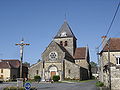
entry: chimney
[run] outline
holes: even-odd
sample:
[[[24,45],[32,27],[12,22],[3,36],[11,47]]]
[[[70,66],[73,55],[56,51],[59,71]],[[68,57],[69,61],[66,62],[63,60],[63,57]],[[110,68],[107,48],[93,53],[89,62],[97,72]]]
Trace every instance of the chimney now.
[[[107,42],[107,36],[103,36],[101,37],[102,39],[102,48],[104,48]]]

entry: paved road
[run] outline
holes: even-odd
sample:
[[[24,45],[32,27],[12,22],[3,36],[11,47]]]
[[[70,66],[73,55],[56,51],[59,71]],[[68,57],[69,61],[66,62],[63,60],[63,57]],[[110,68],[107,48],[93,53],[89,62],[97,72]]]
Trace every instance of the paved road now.
[[[2,82],[4,83],[0,83],[0,90],[3,90],[4,87],[13,86],[17,86],[17,83],[15,82]]]
[[[37,90],[98,90],[96,86],[95,87],[95,82],[97,81],[88,81],[90,82],[86,82],[82,83],[84,82],[80,83],[32,83],[32,86],[37,88]],[[14,83],[3,83],[5,84],[0,84],[0,90],[2,90],[3,87],[10,86],[15,86],[18,84]]]

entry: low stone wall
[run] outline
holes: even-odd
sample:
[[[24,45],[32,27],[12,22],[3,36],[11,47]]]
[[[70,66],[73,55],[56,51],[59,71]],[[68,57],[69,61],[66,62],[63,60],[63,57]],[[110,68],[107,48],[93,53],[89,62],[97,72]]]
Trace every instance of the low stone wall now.
[[[111,90],[120,90],[120,69],[117,69],[115,65],[114,67],[111,67]],[[109,73],[108,72],[104,72],[104,82],[105,86],[109,87]]]
[[[116,69],[116,67],[111,67],[111,84],[112,90],[120,90],[120,69]]]

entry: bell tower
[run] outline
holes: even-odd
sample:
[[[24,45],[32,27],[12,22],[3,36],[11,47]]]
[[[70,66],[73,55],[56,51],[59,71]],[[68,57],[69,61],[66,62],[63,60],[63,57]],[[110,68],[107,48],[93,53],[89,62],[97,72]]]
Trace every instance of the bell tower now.
[[[76,45],[76,40],[77,40],[72,31],[70,27],[67,22],[68,21],[64,21],[64,23],[61,27],[57,34],[54,38],[54,41],[65,48],[73,57],[75,51]]]

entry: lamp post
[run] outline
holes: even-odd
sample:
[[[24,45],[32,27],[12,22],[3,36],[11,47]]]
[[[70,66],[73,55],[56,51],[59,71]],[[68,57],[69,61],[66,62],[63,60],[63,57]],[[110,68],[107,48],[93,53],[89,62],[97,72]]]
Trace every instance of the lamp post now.
[[[29,45],[31,44],[24,43],[24,39],[22,39],[20,43],[16,43],[15,45],[19,45],[20,47],[20,78],[22,78],[22,68],[23,56],[23,49],[25,45]]]

